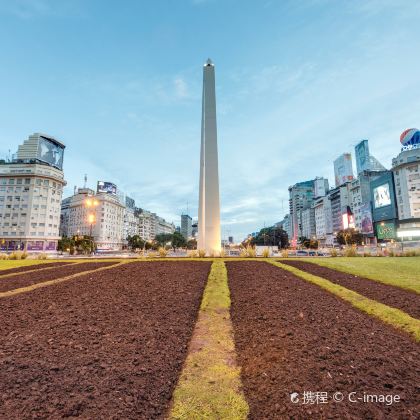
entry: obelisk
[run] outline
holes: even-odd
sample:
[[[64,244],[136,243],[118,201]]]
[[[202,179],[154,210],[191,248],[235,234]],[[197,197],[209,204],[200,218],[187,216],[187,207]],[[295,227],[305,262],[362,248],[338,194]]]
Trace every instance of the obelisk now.
[[[214,65],[210,59],[204,64],[203,73],[202,114],[201,137],[200,168],[199,201],[198,232],[198,250],[205,250],[207,255],[216,255],[220,253],[221,247],[220,213],[219,190],[218,158],[217,137],[216,108],[215,85],[215,70]]]

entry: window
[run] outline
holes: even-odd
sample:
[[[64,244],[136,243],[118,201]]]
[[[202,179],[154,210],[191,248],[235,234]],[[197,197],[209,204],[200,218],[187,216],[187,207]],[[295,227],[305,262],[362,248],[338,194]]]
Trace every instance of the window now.
[[[21,185],[23,181],[20,177],[19,180],[18,178],[16,184],[19,185]]]
[[[29,185],[30,184],[30,180],[31,179],[27,178],[25,180],[25,185]]]
[[[14,179],[9,179],[9,185],[14,185],[15,181]]]

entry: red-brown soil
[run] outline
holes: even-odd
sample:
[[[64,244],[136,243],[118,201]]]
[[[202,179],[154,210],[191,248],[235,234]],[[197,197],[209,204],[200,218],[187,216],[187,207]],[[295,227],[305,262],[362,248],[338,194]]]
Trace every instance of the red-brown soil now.
[[[0,275],[4,275],[9,274],[23,272],[34,270],[47,268],[52,267],[56,267],[65,265],[72,264],[71,262],[53,262],[51,263],[47,263],[37,264],[19,267],[12,268],[8,269],[0,270]]]
[[[357,310],[344,301],[314,285],[303,280],[286,271],[263,262],[227,262],[232,303],[231,310],[235,341],[245,394],[250,406],[250,419],[312,418],[409,419],[418,417],[418,383],[420,368],[419,345],[406,335]],[[364,402],[350,403],[347,394],[353,391],[363,398],[363,392],[373,394],[400,395],[401,401],[388,406],[382,403]],[[328,392],[329,399],[327,404],[302,404],[304,391],[309,392]],[[335,392],[342,392],[345,400],[335,403],[331,398]],[[299,402],[293,404],[289,395],[294,392],[299,393]]]
[[[57,267],[56,269],[36,271],[31,273],[22,273],[21,275],[8,277],[0,278],[0,292],[3,292],[19,288],[46,281],[64,277],[81,272],[91,270],[116,264],[115,262],[88,262],[86,263],[70,265],[63,267]]]
[[[84,276],[77,279],[12,297],[0,299],[0,337],[1,342],[0,367],[0,418],[10,419],[79,417],[85,419],[152,419],[164,416],[185,359],[210,267],[208,262],[142,262],[128,264]]]
[[[281,262],[323,278],[347,288],[355,291],[369,298],[390,306],[397,308],[407,313],[416,318],[420,319],[420,295],[391,285],[387,285],[373,280],[346,273],[318,265],[317,264],[303,261],[287,260],[289,261],[282,260]]]

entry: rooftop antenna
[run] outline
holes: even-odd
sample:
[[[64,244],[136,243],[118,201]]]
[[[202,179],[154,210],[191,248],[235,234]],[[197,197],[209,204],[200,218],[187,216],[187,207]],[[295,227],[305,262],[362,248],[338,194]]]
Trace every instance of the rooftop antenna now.
[[[187,215],[189,215],[189,203],[187,200]]]
[[[86,188],[87,184],[87,174],[85,174],[84,179],[84,188]]]
[[[77,191],[77,187],[75,184],[74,189],[74,194],[75,196]]]

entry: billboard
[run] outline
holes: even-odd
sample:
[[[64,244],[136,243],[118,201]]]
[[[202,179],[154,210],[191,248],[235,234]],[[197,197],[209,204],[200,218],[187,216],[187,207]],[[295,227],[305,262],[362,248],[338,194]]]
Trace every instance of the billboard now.
[[[372,234],[373,232],[373,223],[371,210],[370,205],[370,203],[365,203],[360,207],[361,225],[361,233],[366,234]]]
[[[335,183],[337,187],[346,183],[354,179],[353,173],[351,153],[345,153],[340,156],[334,161],[334,165]]]
[[[370,156],[369,149],[368,140],[362,140],[360,143],[355,146],[356,166],[357,170],[357,174],[359,174],[365,170],[369,170],[371,169],[370,160]]]
[[[391,204],[391,197],[389,184],[388,182],[374,188],[373,191],[374,205],[375,209],[387,206]]]
[[[105,193],[115,195],[117,194],[117,186],[114,184],[110,182],[100,181],[98,181],[97,186],[97,193]]]
[[[63,165],[63,161],[64,147],[56,142],[52,140],[45,137],[40,137],[38,144],[37,159],[50,165],[62,170]]]
[[[393,222],[382,222],[377,224],[376,228],[377,232],[377,239],[386,240],[395,239],[396,237],[395,223]]]

